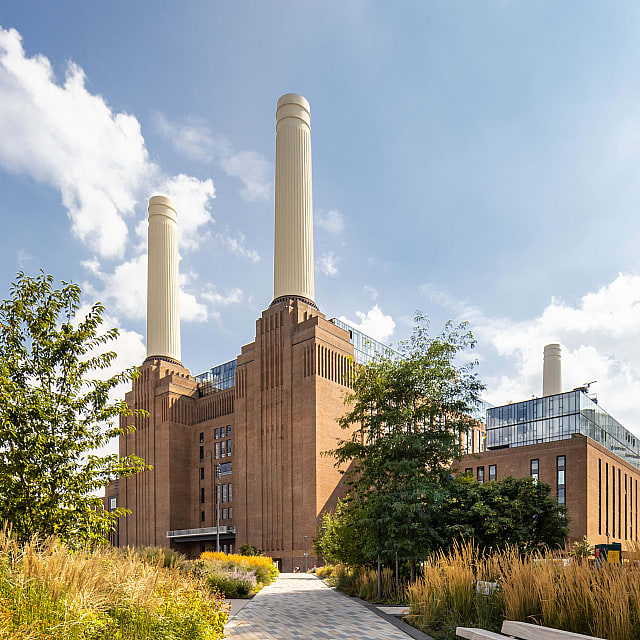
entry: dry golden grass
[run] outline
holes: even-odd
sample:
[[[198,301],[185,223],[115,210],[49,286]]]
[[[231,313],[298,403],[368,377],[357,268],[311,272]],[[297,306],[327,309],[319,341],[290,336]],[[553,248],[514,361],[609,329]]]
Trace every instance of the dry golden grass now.
[[[472,544],[456,546],[450,553],[437,553],[424,565],[424,576],[408,589],[412,621],[417,626],[429,629],[441,638],[450,637],[450,628],[457,626],[476,626],[498,631],[503,619],[524,621],[612,640],[640,640],[640,567],[634,555],[622,565],[602,564],[598,570],[592,560],[560,558],[551,553],[540,553],[522,557],[514,549],[482,556]],[[498,581],[499,589],[489,595],[478,594],[477,581]]]

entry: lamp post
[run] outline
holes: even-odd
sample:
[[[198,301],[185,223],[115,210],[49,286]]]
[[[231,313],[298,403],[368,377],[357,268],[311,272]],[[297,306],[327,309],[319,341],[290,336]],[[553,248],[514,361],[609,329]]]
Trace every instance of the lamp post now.
[[[216,514],[216,551],[219,552],[220,550],[220,533],[219,531],[220,527],[219,523],[220,519],[220,504],[218,498],[219,480],[221,473],[221,466],[218,462],[216,465],[216,483],[215,492]]]
[[[206,456],[210,458],[210,482],[211,488],[212,500],[215,500],[214,487],[214,478],[213,459],[213,455],[211,450],[206,450]],[[215,518],[214,513],[214,504],[212,501],[212,522]]]
[[[307,547],[308,537],[306,534],[304,537],[304,547],[305,567],[305,574],[308,570],[308,556]]]

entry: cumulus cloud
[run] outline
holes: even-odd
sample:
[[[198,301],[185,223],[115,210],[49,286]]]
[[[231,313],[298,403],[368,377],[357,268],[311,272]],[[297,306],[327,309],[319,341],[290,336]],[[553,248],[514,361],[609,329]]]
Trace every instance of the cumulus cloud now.
[[[334,209],[326,212],[320,211],[316,213],[315,217],[316,225],[320,228],[332,234],[339,234],[343,232],[345,228],[344,216],[339,211]]]
[[[137,119],[127,113],[115,113],[101,96],[91,94],[86,90],[84,71],[72,62],[68,63],[63,83],[57,82],[49,60],[42,55],[27,57],[23,48],[21,36],[15,29],[4,30],[0,27],[0,147],[0,166],[9,171],[27,175],[58,190],[71,220],[73,233],[101,256],[115,257],[123,255],[127,237],[126,217],[132,214],[140,189],[157,169],[149,158]]]
[[[202,293],[202,298],[206,300],[215,306],[226,306],[230,304],[240,303],[244,301],[244,292],[239,288],[232,288],[227,295],[221,294],[214,290]]]
[[[364,291],[375,301],[377,300],[379,293],[374,287],[367,285],[364,286]]]
[[[99,298],[120,316],[127,319],[140,320],[146,318],[147,274],[147,254],[145,253],[116,266],[112,272],[106,273],[102,271],[98,260],[94,259],[83,261],[82,265],[102,282],[102,288],[97,288],[87,285],[83,286],[88,293]],[[189,290],[189,285],[192,279],[187,273],[180,277],[180,318],[186,322],[204,322],[217,314],[211,314],[205,304],[198,301],[197,297]]]
[[[393,334],[396,326],[392,316],[384,314],[377,303],[365,313],[356,310],[355,315],[359,318],[357,323],[343,316],[340,317],[341,320],[359,330],[374,339],[385,344]]]
[[[339,275],[339,271],[337,266],[340,259],[334,255],[332,251],[329,251],[322,255],[316,262],[316,267],[324,274],[330,277],[335,277]]]
[[[491,316],[478,308],[455,299],[431,286],[423,290],[454,311],[459,319],[470,319],[480,353],[498,355],[497,373],[484,379],[488,389],[484,394],[489,401],[498,404],[525,399],[542,393],[543,345],[558,341],[562,346],[563,388],[569,389],[597,379],[597,384],[592,388],[598,392],[601,404],[627,427],[640,433],[640,416],[636,400],[640,386],[640,274],[620,273],[612,282],[582,296],[577,303],[572,305],[554,297],[538,316],[522,321],[515,321],[510,318]]]
[[[206,122],[202,119],[191,116],[181,120],[169,120],[164,114],[156,113],[154,119],[157,130],[176,150],[191,158],[205,162],[216,161],[226,174],[239,179],[243,185],[239,193],[244,200],[251,201],[270,198],[273,193],[273,171],[271,163],[255,150],[236,151],[227,136],[215,134]]]

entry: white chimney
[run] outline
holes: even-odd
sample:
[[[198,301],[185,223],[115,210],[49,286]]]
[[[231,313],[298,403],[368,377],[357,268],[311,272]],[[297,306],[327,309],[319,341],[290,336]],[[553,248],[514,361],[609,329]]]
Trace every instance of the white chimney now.
[[[147,323],[147,358],[160,358],[181,364],[180,334],[178,257],[177,213],[171,200],[163,196],[154,196],[149,199],[148,256]]]
[[[310,127],[310,106],[305,98],[296,94],[285,94],[278,100],[276,116],[275,222],[274,263],[274,300],[283,297],[292,296],[304,298],[314,304],[314,277],[311,150]]]
[[[559,343],[548,344],[544,348],[543,375],[543,396],[547,396],[562,393],[561,366],[561,348]]]

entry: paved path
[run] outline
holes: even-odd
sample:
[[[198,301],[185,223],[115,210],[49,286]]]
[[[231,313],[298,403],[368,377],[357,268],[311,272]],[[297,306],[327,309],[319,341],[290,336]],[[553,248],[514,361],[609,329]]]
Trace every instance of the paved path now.
[[[260,591],[226,626],[225,635],[230,640],[411,640],[409,636],[358,602],[332,590],[316,577],[308,574],[281,574],[276,582]]]

